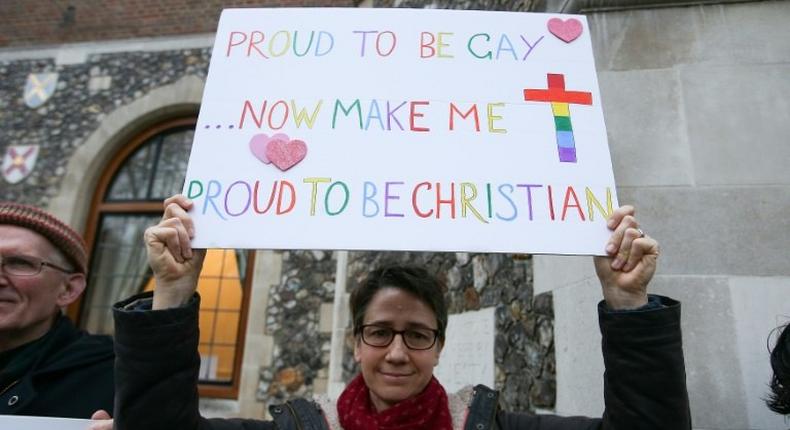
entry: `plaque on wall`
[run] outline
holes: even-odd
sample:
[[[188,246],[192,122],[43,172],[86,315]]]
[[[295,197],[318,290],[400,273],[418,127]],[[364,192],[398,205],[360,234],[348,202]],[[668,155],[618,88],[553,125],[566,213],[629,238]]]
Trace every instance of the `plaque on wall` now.
[[[39,151],[39,145],[10,145],[6,150],[2,164],[2,174],[5,181],[11,184],[15,184],[20,182],[30,175],[34,169]]]
[[[58,77],[58,73],[31,73],[28,76],[24,90],[24,99],[27,106],[34,109],[43,105],[54,93],[57,87]]]

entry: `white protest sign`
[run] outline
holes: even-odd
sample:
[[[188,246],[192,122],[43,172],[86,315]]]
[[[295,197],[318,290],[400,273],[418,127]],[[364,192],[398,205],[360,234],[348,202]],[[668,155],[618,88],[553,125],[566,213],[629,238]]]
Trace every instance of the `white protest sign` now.
[[[92,420],[82,419],[60,418],[48,417],[26,416],[0,415],[0,429],[27,430],[50,430],[54,429],[63,430],[88,430]]]
[[[478,311],[473,311],[449,316],[445,344],[440,357],[439,363],[434,370],[434,374],[448,392],[455,392],[467,385],[483,384],[494,388],[495,370],[494,360],[495,324],[494,308],[485,308]]]
[[[609,234],[604,221],[617,201],[588,26],[584,16],[497,12],[380,9],[225,9],[220,19],[183,192],[194,200],[195,246],[279,249],[365,249],[592,254],[602,255]]]

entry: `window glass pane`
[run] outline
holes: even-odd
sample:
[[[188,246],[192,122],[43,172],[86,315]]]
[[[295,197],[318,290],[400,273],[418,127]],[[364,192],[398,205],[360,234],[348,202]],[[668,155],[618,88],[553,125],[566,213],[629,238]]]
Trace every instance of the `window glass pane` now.
[[[246,267],[246,253],[230,250],[210,249],[207,254],[198,287],[201,298],[200,323],[200,353],[205,362],[202,366],[200,379],[204,382],[227,382],[231,380],[235,357],[235,346],[241,340],[238,338],[243,297],[244,272],[240,271],[240,267]]]
[[[148,139],[126,159],[113,175],[105,195],[104,203],[124,202],[124,213],[100,213],[91,259],[90,275],[83,303],[80,323],[83,328],[95,333],[113,334],[113,323],[111,309],[112,304],[139,292],[153,290],[154,282],[147,264],[143,236],[144,230],[158,222],[162,214],[134,213],[135,204],[162,200],[182,190],[188,159],[194,134],[194,125],[173,127]],[[234,379],[235,359],[244,339],[240,338],[242,309],[245,302],[244,291],[248,252],[239,250],[208,250],[197,291],[201,294],[199,353],[202,359],[199,382],[217,385],[232,385]]]
[[[151,139],[129,157],[113,179],[107,193],[106,201],[115,201],[142,200],[146,199],[150,182],[150,177],[153,170],[156,157],[158,136]]]
[[[169,133],[163,137],[161,151],[154,175],[151,193],[148,199],[162,200],[175,194],[181,192],[184,182],[187,166],[189,156],[194,135],[194,130],[190,128]]]
[[[216,381],[229,381],[232,376],[235,352],[234,346],[230,345],[223,346],[215,346],[213,351],[214,355],[218,357]]]
[[[86,300],[87,306],[83,309],[82,326],[92,333],[113,334],[113,323],[110,308],[113,303],[139,292],[150,276],[146,258],[145,248],[142,240],[144,230],[157,222],[160,216],[143,214],[139,215],[106,214],[101,217],[89,272]]]
[[[231,380],[232,376],[235,351],[235,346],[216,346],[200,345],[199,352],[201,361],[199,379],[202,382],[214,383]]]
[[[199,312],[200,340],[200,344],[208,348],[210,347],[215,334],[216,314],[213,310],[209,311],[203,309]],[[201,307],[204,308],[203,303],[201,300]]]
[[[201,297],[201,308],[199,314],[200,340],[199,349],[202,360],[200,382],[216,383],[231,382],[232,376],[227,369],[232,369],[235,361],[235,347],[244,339],[239,339],[240,322],[245,270],[240,272],[239,267],[246,267],[247,253],[230,250],[210,249],[207,254],[198,284],[198,292]],[[152,291],[154,287],[154,280],[150,278],[143,290]]]
[[[213,341],[218,345],[234,345],[236,341],[238,332],[239,312],[233,309],[218,309],[216,315],[216,327]]]

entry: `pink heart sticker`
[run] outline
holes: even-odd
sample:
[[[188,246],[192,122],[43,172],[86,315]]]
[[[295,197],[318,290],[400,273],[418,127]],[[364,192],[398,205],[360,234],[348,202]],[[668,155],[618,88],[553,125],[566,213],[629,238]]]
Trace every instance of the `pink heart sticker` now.
[[[578,38],[583,33],[583,27],[580,21],[574,18],[570,18],[564,21],[559,18],[553,18],[548,21],[548,30],[554,35],[565,42],[569,43]]]
[[[268,135],[261,133],[253,136],[249,143],[249,147],[254,156],[265,164],[270,164],[271,162],[266,153],[266,149],[269,142],[276,139],[283,140],[290,140],[287,135],[280,133],[274,135],[270,137]]]
[[[282,171],[286,171],[298,163],[305,158],[307,151],[307,147],[304,141],[295,139],[290,141],[283,139],[271,139],[266,148],[266,157],[278,168]]]

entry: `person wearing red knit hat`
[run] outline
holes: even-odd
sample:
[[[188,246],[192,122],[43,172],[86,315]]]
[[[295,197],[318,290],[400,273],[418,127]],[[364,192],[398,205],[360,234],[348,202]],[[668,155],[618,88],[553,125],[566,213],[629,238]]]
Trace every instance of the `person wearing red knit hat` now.
[[[85,289],[87,268],[87,248],[81,236],[66,224],[52,215],[36,207],[12,202],[0,202],[0,415],[29,415],[89,418],[99,410],[112,410],[114,393],[113,365],[114,359],[112,339],[107,336],[90,335],[76,328],[61,311],[76,301]]]

